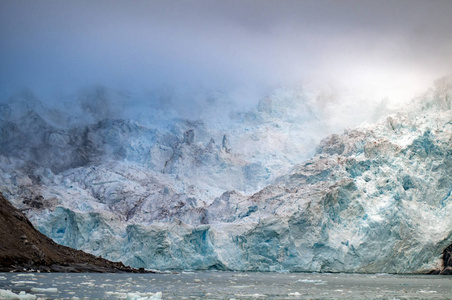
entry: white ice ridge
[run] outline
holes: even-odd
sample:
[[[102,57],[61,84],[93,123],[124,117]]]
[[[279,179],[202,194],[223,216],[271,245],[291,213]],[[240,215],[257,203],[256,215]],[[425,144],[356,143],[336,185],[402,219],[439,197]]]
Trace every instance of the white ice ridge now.
[[[207,126],[199,121],[174,120],[169,130],[154,129],[133,121],[105,119],[92,123],[64,128],[49,121],[51,115],[30,110],[22,114],[1,115],[0,184],[2,191],[16,207],[24,210],[38,229],[59,243],[133,266],[159,270],[182,269],[188,270],[209,269],[255,271],[377,272],[394,273],[419,272],[437,267],[443,250],[452,243],[451,195],[452,191],[452,85],[446,78],[422,97],[413,101],[408,109],[390,115],[379,122],[328,136],[314,147],[316,125],[321,125],[316,108],[304,102],[292,110],[283,109],[286,104],[298,105],[294,95],[283,92],[263,101],[255,111],[234,114],[235,124],[230,131]]]

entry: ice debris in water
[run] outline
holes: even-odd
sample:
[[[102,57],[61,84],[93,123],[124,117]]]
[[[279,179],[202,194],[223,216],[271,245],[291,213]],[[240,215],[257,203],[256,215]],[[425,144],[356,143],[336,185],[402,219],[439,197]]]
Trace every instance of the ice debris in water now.
[[[11,283],[17,285],[15,286],[20,285],[32,284],[36,284],[36,282],[35,281],[11,281]]]
[[[33,287],[32,289],[31,287],[31,292],[36,293],[57,293],[58,291],[58,289],[56,288],[37,288]]]
[[[11,290],[4,290],[0,289],[0,299],[9,299],[28,300],[34,300],[38,298],[34,295],[28,294],[26,292],[22,291],[18,294],[13,293]]]
[[[126,299],[129,300],[151,300],[162,299],[162,294],[161,292],[153,293],[141,293],[138,292],[134,293],[128,293]]]
[[[106,292],[106,294],[115,296],[119,299],[134,300],[153,300],[162,299],[162,292],[152,293],[131,292],[127,293],[125,292],[115,292],[109,291],[111,292]]]
[[[321,284],[325,284],[328,282],[321,280],[317,280],[305,279],[302,279],[298,280],[298,282],[309,283]]]

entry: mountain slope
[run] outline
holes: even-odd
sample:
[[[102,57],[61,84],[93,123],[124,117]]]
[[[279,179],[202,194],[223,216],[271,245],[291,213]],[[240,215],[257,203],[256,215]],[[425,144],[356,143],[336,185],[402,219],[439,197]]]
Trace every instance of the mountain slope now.
[[[0,271],[4,272],[13,270],[18,271],[31,270],[35,270],[58,272],[138,272],[138,270],[127,267],[121,263],[109,261],[84,252],[59,245],[49,238],[36,230],[27,218],[20,211],[16,209],[0,193],[0,239],[2,243],[0,247]]]

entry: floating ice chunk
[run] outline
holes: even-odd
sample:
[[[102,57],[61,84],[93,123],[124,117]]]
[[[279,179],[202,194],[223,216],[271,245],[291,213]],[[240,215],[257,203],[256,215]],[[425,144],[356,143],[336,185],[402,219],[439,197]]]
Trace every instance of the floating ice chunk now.
[[[117,292],[112,291],[108,291],[106,292],[105,293],[105,294],[110,295],[116,296],[118,298],[125,298],[127,297],[127,293]]]
[[[57,293],[58,291],[58,289],[56,288],[33,288],[35,287],[31,288],[31,292],[36,293]]]
[[[19,285],[34,284],[38,283],[34,281],[11,281],[12,284]]]
[[[317,280],[305,279],[301,279],[296,282],[310,283],[321,284],[325,284],[328,282],[321,280]]]
[[[298,292],[292,292],[294,293],[289,293],[288,296],[300,296],[302,295]]]
[[[136,292],[134,293],[129,293],[128,292],[126,300],[153,300],[162,299],[162,292],[152,293],[144,293]]]
[[[26,292],[22,291],[18,294],[13,293],[11,290],[4,290],[0,289],[0,299],[9,299],[28,300],[35,300],[37,297],[35,295],[27,294]]]
[[[7,278],[3,276],[0,276],[0,280],[7,280]]]

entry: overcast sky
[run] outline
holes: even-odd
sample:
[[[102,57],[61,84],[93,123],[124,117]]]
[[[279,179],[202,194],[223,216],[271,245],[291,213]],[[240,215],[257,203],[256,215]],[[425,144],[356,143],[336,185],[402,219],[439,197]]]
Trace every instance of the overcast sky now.
[[[40,94],[51,92],[69,92],[91,84],[101,84],[126,90],[145,90],[162,86],[186,89],[220,89],[225,91],[237,89],[250,89],[263,90],[283,85],[296,86],[312,81],[337,83],[354,88],[377,89],[381,97],[405,96],[417,92],[430,85],[435,78],[452,73],[452,1],[417,1],[413,0],[369,1],[362,0],[354,1],[259,1],[255,0],[227,1],[41,1],[0,0],[0,96],[4,98],[19,88],[28,87]]]

